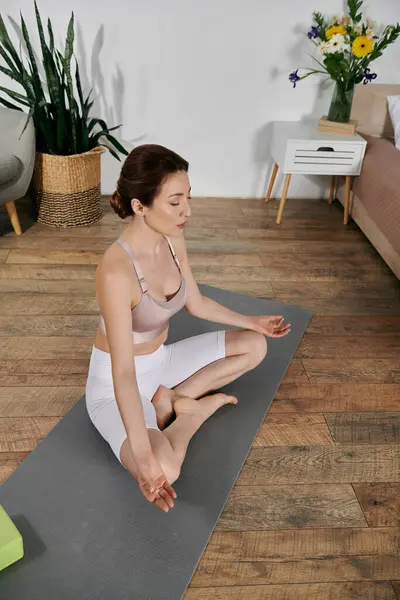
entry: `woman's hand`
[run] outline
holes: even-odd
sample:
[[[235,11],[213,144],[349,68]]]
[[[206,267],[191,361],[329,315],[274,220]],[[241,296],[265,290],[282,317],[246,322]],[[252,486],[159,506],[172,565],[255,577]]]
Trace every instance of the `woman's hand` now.
[[[177,498],[177,494],[167,480],[166,477],[153,453],[151,453],[147,459],[138,465],[138,481],[139,487],[146,499],[150,502],[154,502],[163,512],[168,512],[174,505],[173,498]]]
[[[250,323],[249,328],[262,334],[267,337],[276,338],[282,337],[286,335],[290,332],[291,328],[291,324],[289,323],[283,325],[284,317],[282,316],[256,316],[252,317],[249,317]]]

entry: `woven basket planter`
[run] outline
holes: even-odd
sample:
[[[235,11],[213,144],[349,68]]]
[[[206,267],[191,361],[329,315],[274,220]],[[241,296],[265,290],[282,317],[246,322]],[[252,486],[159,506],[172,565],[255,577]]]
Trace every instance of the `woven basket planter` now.
[[[87,152],[66,156],[36,153],[35,165],[32,186],[35,198],[38,217],[38,222],[53,227],[77,227],[91,224],[99,220],[102,215],[100,207],[101,154],[106,149],[100,145]]]

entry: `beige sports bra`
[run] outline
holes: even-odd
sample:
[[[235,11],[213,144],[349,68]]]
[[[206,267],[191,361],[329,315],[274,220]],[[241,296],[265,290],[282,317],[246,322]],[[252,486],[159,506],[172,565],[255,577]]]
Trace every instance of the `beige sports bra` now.
[[[143,276],[141,268],[131,245],[126,241],[122,239],[118,239],[116,243],[120,244],[130,257],[134,271],[140,283],[142,294],[140,302],[131,310],[132,320],[132,331],[134,344],[138,344],[147,342],[157,338],[167,328],[170,318],[180,310],[185,305],[187,298],[187,288],[185,280],[181,273],[181,284],[177,292],[170,300],[160,301],[149,295],[146,281]],[[169,238],[164,236],[168,243],[172,255],[179,272],[181,272],[180,264]],[[106,333],[104,319],[100,314],[100,326]]]

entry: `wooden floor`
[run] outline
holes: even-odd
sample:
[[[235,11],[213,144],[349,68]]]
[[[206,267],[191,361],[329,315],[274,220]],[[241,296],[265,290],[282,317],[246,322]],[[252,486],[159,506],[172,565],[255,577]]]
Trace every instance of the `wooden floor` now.
[[[288,201],[282,226],[276,226],[277,201],[266,205],[260,200],[194,199],[192,222],[186,234],[196,280],[232,290],[302,306],[313,311],[312,321],[292,362],[185,595],[185,600],[391,600],[400,599],[400,292],[399,283],[354,223],[342,225],[342,206],[321,201]],[[104,198],[105,215],[100,223],[84,229],[54,230],[35,224],[17,239],[5,219],[0,221],[0,372],[0,477],[4,481],[83,394],[90,350],[98,319],[94,288],[95,266],[106,247],[123,231],[124,224],[111,213]],[[28,215],[22,225],[31,223]]]

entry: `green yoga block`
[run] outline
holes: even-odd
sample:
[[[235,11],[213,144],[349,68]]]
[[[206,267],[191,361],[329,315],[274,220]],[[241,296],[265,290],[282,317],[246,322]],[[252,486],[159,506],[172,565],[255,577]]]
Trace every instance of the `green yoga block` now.
[[[22,537],[12,521],[0,504],[0,571],[23,557],[24,554]]]

